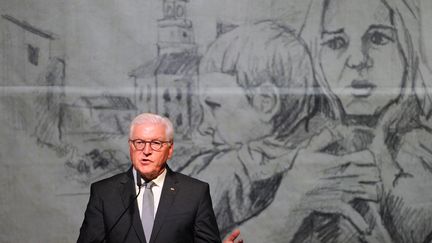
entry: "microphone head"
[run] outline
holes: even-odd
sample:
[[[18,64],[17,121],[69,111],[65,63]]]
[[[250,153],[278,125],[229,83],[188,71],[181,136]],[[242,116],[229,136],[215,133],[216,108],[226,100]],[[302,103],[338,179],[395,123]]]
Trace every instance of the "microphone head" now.
[[[136,181],[138,188],[141,188],[142,186],[142,178],[140,174],[138,172],[137,175],[137,181]]]

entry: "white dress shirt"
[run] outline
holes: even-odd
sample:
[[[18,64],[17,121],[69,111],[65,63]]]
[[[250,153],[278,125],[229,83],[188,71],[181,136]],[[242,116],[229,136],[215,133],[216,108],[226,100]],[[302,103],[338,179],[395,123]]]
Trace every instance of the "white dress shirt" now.
[[[151,181],[155,182],[154,183],[154,187],[153,185],[152,190],[154,198],[154,217],[155,217],[159,203],[164,182],[166,176],[167,170],[165,169],[158,177]],[[140,194],[137,199],[138,206],[140,214],[140,218],[142,214],[142,205],[143,197],[145,190],[144,186],[143,188],[142,186]],[[135,185],[136,193],[138,193],[139,189],[137,185],[137,172],[134,167],[133,170]],[[141,184],[144,185],[145,181],[140,176],[141,182]]]

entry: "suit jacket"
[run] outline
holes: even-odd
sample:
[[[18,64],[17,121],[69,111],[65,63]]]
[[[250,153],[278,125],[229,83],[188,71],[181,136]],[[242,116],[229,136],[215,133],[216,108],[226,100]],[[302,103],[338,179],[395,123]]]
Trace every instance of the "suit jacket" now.
[[[167,173],[163,187],[150,241],[146,241],[140,218],[138,207],[136,200],[135,184],[131,167],[128,171],[100,181],[93,183],[90,190],[90,196],[77,243],[101,242],[109,229],[113,226],[122,213],[132,202],[131,206],[106,238],[106,243],[117,243],[121,242],[134,243],[166,243],[221,242],[210,196],[208,184],[188,176],[173,171],[167,167]]]

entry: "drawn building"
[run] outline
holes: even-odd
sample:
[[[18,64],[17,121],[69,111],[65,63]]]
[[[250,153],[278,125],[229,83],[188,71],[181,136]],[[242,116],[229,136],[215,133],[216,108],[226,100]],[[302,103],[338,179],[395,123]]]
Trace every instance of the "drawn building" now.
[[[65,73],[65,63],[63,59],[55,55],[53,48],[55,42],[58,38],[52,33],[36,27],[25,21],[21,21],[9,15],[1,15],[0,21],[1,25],[0,65],[1,71],[0,77],[4,88],[12,91],[6,96],[1,97],[2,101],[8,106],[8,120],[10,125],[15,129],[33,132],[38,135],[43,140],[52,138],[52,136],[57,136],[58,132],[50,130],[49,127],[54,127],[57,120],[59,109],[58,104],[60,104],[64,97]],[[26,87],[32,87],[30,90]]]
[[[197,73],[200,56],[197,52],[197,44],[195,43],[193,25],[191,20],[187,18],[187,6],[188,0],[163,0],[163,17],[157,21],[158,31],[157,54],[157,58],[131,71],[130,77],[134,78],[137,92],[136,99],[137,106],[140,111],[149,111],[164,115],[168,117],[175,123],[176,131],[182,137],[187,139],[195,125],[198,115],[194,113],[195,100],[195,96],[198,85]]]
[[[63,140],[69,140],[78,137],[85,141],[92,141],[115,137],[127,136],[129,128],[128,127],[136,112],[136,107],[128,97],[117,96],[113,95],[104,95],[100,96],[82,96],[76,100],[71,104],[62,103],[61,112],[61,121],[59,125]]]
[[[49,64],[52,57],[52,43],[55,39],[54,34],[40,29],[24,21],[19,20],[9,15],[2,15],[3,26],[2,39],[2,57],[3,61],[2,70],[2,79],[5,81],[4,84],[11,85],[23,84],[32,85],[44,85],[44,83],[37,83],[37,78],[45,69]]]

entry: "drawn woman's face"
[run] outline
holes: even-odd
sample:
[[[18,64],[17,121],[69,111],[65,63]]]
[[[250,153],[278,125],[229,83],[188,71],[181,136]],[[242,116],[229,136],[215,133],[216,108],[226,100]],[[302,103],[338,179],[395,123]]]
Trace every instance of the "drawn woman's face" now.
[[[209,73],[200,76],[200,100],[203,111],[203,118],[199,130],[202,134],[212,136],[214,146],[223,145],[235,146],[237,144],[243,144],[269,134],[271,130],[271,125],[260,120],[260,114],[248,101],[245,94],[245,90],[237,84],[235,76],[222,73]]]
[[[321,38],[320,64],[330,89],[339,99],[346,114],[357,115],[370,115],[378,112],[391,101],[399,96],[403,80],[404,64],[397,42],[396,28],[392,25],[389,9],[379,0],[332,0],[325,11],[323,22],[323,30]]]

